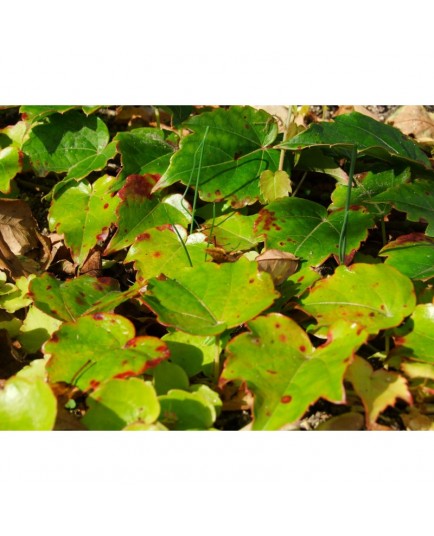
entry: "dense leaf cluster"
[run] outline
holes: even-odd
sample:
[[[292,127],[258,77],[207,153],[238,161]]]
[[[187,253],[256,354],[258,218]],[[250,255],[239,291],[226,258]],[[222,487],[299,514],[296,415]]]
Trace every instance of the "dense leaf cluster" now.
[[[354,111],[331,120],[308,122],[300,109],[291,108],[283,121],[263,109],[244,106],[216,107],[141,107],[139,117],[119,107],[25,106],[0,110],[0,345],[0,430],[195,430],[248,428],[258,430],[294,429],[317,408],[322,409],[322,429],[433,429],[434,363],[434,173],[428,145],[422,146],[396,128]]]

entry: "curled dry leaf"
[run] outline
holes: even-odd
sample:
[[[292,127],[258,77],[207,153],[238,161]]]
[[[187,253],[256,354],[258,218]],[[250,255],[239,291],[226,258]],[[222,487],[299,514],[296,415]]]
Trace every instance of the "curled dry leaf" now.
[[[270,249],[255,257],[260,271],[264,271],[270,274],[275,285],[277,286],[283,283],[291,275],[295,273],[298,267],[298,259],[295,255],[275,249]]]

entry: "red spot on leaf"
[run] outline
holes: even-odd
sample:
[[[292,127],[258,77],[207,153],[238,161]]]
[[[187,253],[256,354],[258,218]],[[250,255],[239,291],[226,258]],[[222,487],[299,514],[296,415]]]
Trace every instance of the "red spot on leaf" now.
[[[129,370],[127,371],[121,372],[114,376],[114,378],[124,379],[130,377],[134,376],[137,374],[133,371]]]
[[[79,305],[85,305],[85,302],[83,298],[79,296],[78,295],[75,299],[76,303]]]
[[[272,370],[268,369],[265,371],[270,374],[277,374],[277,371]]]
[[[306,346],[304,345],[300,345],[299,348],[300,351],[304,353],[305,351],[306,353]]]
[[[141,373],[145,372],[147,370],[156,366],[166,359],[165,356],[164,358],[160,358],[147,361],[144,366],[140,372]]]
[[[159,175],[148,174],[142,175],[137,174],[133,174],[127,177],[125,185],[118,193],[119,197],[123,200],[134,197],[139,198],[144,198],[151,199],[151,191],[160,177]]]
[[[55,342],[55,343],[59,341],[59,339],[57,333],[53,333],[51,337],[51,342]]]
[[[374,312],[370,312],[368,316],[372,318],[375,317],[375,313]]]
[[[274,230],[280,231],[281,229],[281,227],[276,224],[275,224],[272,226],[276,229]]]
[[[99,234],[97,235],[96,236],[97,241],[104,241],[107,237],[108,235],[107,230],[108,232],[108,227],[106,226],[104,226]]]
[[[281,324],[276,322],[275,324],[275,328],[278,329],[281,327]]]
[[[165,345],[160,345],[162,346],[158,346],[156,349],[157,352],[163,354],[166,358],[170,357],[170,352],[169,348]]]
[[[281,403],[286,404],[292,401],[292,396],[286,395],[282,397],[281,398]]]
[[[104,318],[104,314],[102,313],[96,313],[92,315],[95,320],[103,320]]]
[[[93,379],[91,380],[90,380],[89,384],[92,389],[95,389],[99,387],[100,383],[99,381]]]
[[[249,284],[253,284],[255,280],[253,279],[255,278],[251,278],[250,280],[249,278]]]
[[[105,203],[103,206],[103,209],[107,209],[109,207],[109,203]]]
[[[145,232],[137,236],[136,241],[148,240],[152,237],[151,236],[150,234]]]
[[[281,342],[286,342],[287,340],[287,339],[286,335],[282,334],[280,334],[279,337],[278,337]]]
[[[158,258],[163,254],[159,251],[154,251],[152,254],[152,255],[154,258]]]
[[[266,231],[270,230],[277,218],[275,217],[274,213],[266,209],[261,209],[259,212],[257,220],[256,220],[254,225],[255,229],[261,228],[265,231]]]
[[[402,336],[397,336],[393,338],[395,339],[394,340],[395,344],[400,345],[404,345],[406,341],[406,338]]]
[[[173,228],[171,224],[163,224],[161,225],[156,227],[157,230],[161,231],[165,230],[169,230],[173,232]]]
[[[298,278],[297,281],[299,283],[303,281],[304,280],[304,276],[302,276]]]
[[[52,287],[52,285],[47,285],[46,288],[46,290],[50,290]]]

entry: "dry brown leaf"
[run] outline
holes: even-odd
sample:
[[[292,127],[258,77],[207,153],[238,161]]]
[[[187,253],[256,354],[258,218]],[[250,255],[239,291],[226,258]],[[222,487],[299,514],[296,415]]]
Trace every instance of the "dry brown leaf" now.
[[[349,113],[354,111],[362,114],[372,118],[378,121],[380,121],[380,119],[379,115],[369,110],[365,107],[360,105],[341,105],[343,106],[339,106],[338,110],[336,111],[335,116],[336,116]]]
[[[8,245],[10,250],[16,255],[22,255],[35,248],[39,247],[39,242],[37,228],[37,223],[33,216],[29,206],[23,200],[7,199],[0,199],[0,232],[4,240]]]
[[[258,267],[259,271],[264,271],[270,274],[275,285],[277,286],[283,283],[291,275],[296,272],[298,265],[298,258],[292,254],[275,249],[269,249],[255,258],[258,263]]]
[[[422,105],[412,106],[400,106],[387,120],[388,124],[392,125],[400,130],[405,134],[413,137],[418,141],[425,144],[434,145],[434,118]]]

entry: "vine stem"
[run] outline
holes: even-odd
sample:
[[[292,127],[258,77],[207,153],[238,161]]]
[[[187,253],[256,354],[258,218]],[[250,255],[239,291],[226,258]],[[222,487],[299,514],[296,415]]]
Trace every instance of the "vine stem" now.
[[[349,175],[347,194],[346,200],[344,217],[341,231],[339,239],[339,260],[340,264],[344,264],[345,260],[346,241],[347,235],[348,219],[350,207],[351,199],[351,192],[356,159],[357,157],[357,144],[352,147],[351,157],[351,161]]]
[[[215,385],[217,385],[220,374],[220,344],[219,346],[220,340],[220,336],[216,334],[215,338],[216,348],[216,353],[214,359],[214,364],[213,377]]]

